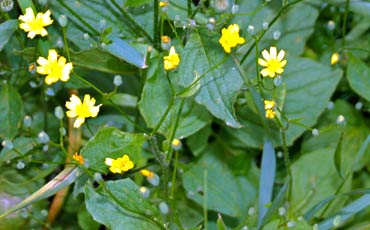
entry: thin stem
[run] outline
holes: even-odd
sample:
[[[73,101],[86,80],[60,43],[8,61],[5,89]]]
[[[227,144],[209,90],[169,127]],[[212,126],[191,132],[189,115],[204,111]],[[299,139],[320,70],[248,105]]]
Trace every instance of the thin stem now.
[[[155,49],[161,50],[160,45],[160,37],[159,18],[159,2],[158,0],[154,0],[154,8],[153,29],[153,37],[154,41],[153,41]]]
[[[283,147],[284,161],[287,172],[289,182],[288,192],[287,196],[289,201],[291,200],[292,186],[292,180],[291,163],[287,146],[286,139],[286,134],[284,129],[280,129]],[[289,209],[291,213],[292,210],[293,209]]]
[[[169,140],[171,144],[173,140],[176,133],[177,128],[179,123],[179,121],[184,104],[185,100],[185,98],[184,97],[181,101],[178,113],[177,114],[176,119],[173,126],[174,127]],[[168,163],[170,161],[172,157],[172,152],[173,150],[170,144],[166,160],[167,160]]]
[[[187,12],[188,18],[192,18],[192,7],[191,9],[192,1],[191,0],[187,0]]]
[[[207,169],[204,170],[203,183],[203,194],[204,192],[203,201],[203,209],[204,225],[204,229],[208,229],[208,201],[207,180],[208,174]]]
[[[346,29],[348,17],[349,8],[349,4],[350,0],[346,0],[345,10],[343,19],[342,32],[342,47],[345,47],[346,45],[346,37],[345,39],[346,33]]]
[[[66,28],[64,27],[62,27],[62,31],[64,43],[65,50],[67,54],[67,59],[70,63],[71,61],[69,49],[67,38],[66,33]]]
[[[282,7],[275,17],[270,21],[269,25],[270,27],[274,24],[287,8],[293,5],[302,1],[303,0],[298,0],[288,3]],[[268,30],[264,30],[259,34],[258,38],[252,45],[242,58],[240,62],[241,66],[242,65],[248,56],[252,51],[254,47],[260,39],[264,36],[267,31]]]

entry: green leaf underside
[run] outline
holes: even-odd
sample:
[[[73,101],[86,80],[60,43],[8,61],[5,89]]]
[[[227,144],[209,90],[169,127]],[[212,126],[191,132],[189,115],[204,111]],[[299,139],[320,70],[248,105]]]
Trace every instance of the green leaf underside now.
[[[110,229],[115,230],[128,229],[126,230],[147,229],[162,229],[151,222],[149,218],[153,218],[158,215],[158,210],[154,207],[150,205],[148,201],[142,198],[137,185],[129,179],[124,179],[116,181],[111,181],[107,182],[107,187],[117,200],[123,204],[120,206],[101,188],[94,190],[90,184],[85,185],[86,205],[87,209],[93,217],[95,221],[97,221]],[[122,206],[140,213],[141,215],[132,212],[122,207]]]
[[[5,139],[12,139],[16,135],[21,123],[22,118],[24,113],[23,108],[23,102],[18,92],[11,86],[7,84],[1,84],[0,99],[0,138]]]
[[[200,104],[204,105],[211,114],[225,122],[229,126],[236,128],[242,127],[235,117],[233,106],[238,92],[242,85],[242,81],[235,67],[231,57],[227,57],[221,46],[218,42],[220,36],[218,33],[210,32],[201,32],[194,31],[191,35],[181,55],[181,61],[179,69],[179,76],[182,76],[179,80],[180,84],[187,88],[194,81],[194,77],[197,73],[202,78],[200,81],[200,89],[195,95],[195,100]]]
[[[96,134],[81,150],[81,154],[88,163],[89,167],[94,170],[98,171],[102,173],[107,173],[109,167],[104,163],[106,158],[111,158],[115,159],[121,157],[126,153],[134,163],[139,161],[141,153],[142,145],[146,141],[146,137],[142,134],[128,133],[123,132],[116,128],[110,127],[100,129]]]

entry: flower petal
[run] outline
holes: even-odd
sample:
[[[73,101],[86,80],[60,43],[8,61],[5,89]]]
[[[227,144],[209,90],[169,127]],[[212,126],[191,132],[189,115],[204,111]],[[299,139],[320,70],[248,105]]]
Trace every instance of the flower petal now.
[[[263,58],[267,61],[269,61],[271,59],[270,55],[267,50],[263,50],[262,53]]]
[[[278,55],[277,58],[278,61],[282,61],[285,55],[285,51],[283,50],[281,50]]]
[[[270,55],[271,59],[276,59],[277,51],[276,47],[272,47],[274,46],[270,47]]]

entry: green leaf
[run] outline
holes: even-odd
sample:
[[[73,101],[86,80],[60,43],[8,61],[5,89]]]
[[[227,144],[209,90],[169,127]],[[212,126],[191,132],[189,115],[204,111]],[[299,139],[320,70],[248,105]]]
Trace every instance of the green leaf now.
[[[139,105],[139,109],[148,126],[152,128],[156,127],[171,102],[171,96],[172,98],[170,87],[163,68],[163,62],[159,59],[154,59],[149,67],[148,72],[147,80],[146,80]],[[186,137],[196,132],[211,122],[211,117],[204,107],[201,106],[196,103],[190,98],[186,98],[181,112],[178,125],[176,130],[175,137],[179,138],[182,137]],[[181,100],[176,100],[173,104],[163,123],[158,130],[168,138],[171,136],[174,124],[176,120],[181,104]]]
[[[5,139],[12,139],[17,133],[21,123],[22,118],[24,113],[23,108],[23,102],[21,97],[17,91],[11,86],[5,83],[1,84],[0,99],[0,138]]]
[[[223,214],[235,217],[242,217],[243,215],[247,215],[248,207],[253,204],[256,197],[256,192],[250,181],[244,177],[235,177],[232,173],[232,168],[224,163],[224,157],[222,154],[222,148],[214,143],[208,147],[204,152],[203,156],[183,174],[183,185],[187,193],[188,198],[194,201],[200,205],[203,205],[205,196],[204,193],[205,192],[203,179],[205,169],[207,172],[207,179],[206,183],[207,189],[207,205],[208,209],[216,211]],[[243,203],[242,207],[240,204],[241,200]]]
[[[153,2],[150,0],[127,0],[125,3],[125,7],[136,7],[146,4]]]
[[[5,212],[1,214],[0,215],[0,219],[1,219],[12,213],[33,203],[49,197],[53,195],[60,190],[64,188],[74,182],[81,174],[80,168],[71,167],[67,167],[54,178],[41,188],[34,193],[15,205]]]
[[[3,148],[0,153],[0,164],[1,166],[1,162],[6,162],[11,160],[17,157],[23,156],[26,154],[36,146],[37,144],[34,140],[33,138],[21,137],[17,138],[13,141],[14,148],[13,149],[9,149]]]
[[[334,162],[336,170],[339,176],[340,176],[343,180],[345,176],[342,167],[342,148],[343,132],[340,138],[334,153]]]
[[[32,9],[35,13],[36,16],[36,8],[33,3],[32,0],[18,0],[18,3],[23,13],[27,12],[26,11],[26,8],[31,7]]]
[[[99,130],[96,134],[81,150],[81,154],[88,163],[88,167],[92,169],[100,172],[106,174],[109,167],[104,163],[106,158],[111,158],[115,159],[122,156],[126,153],[130,158],[130,160],[134,162],[134,164],[140,160],[142,147],[143,143],[146,141],[146,137],[142,134],[137,133],[125,133],[114,127],[107,127]]]
[[[261,167],[261,171],[259,184],[258,207],[259,212],[258,213],[258,227],[262,226],[262,221],[268,210],[269,209],[265,206],[271,202],[274,185],[276,166],[276,162],[275,151],[272,144],[271,140],[265,140],[263,149]]]
[[[285,84],[286,89],[285,102],[279,102],[278,107],[282,106],[282,111],[287,118],[291,120],[299,119],[302,125],[310,127],[316,123],[319,116],[325,109],[342,75],[342,70],[333,70],[329,67],[308,59],[300,58],[289,56],[288,63],[282,76],[282,79]],[[226,127],[221,136],[234,145],[242,147],[251,147],[260,148],[263,143],[264,131],[257,114],[249,108],[243,108],[239,115],[244,127],[236,130]],[[286,132],[287,145],[291,145],[306,129],[300,125],[290,124]],[[280,134],[277,125],[269,121],[272,132],[273,141],[274,145],[281,145]],[[282,95],[278,98],[284,98]]]
[[[348,62],[347,79],[351,88],[362,97],[368,101],[370,101],[370,68],[363,62],[351,53],[348,53]]]
[[[111,54],[118,58],[139,68],[145,68],[147,67],[145,61],[145,60],[142,55],[138,51],[123,40],[115,36],[113,36],[109,38],[111,42],[107,45],[103,46],[103,49],[107,51]]]
[[[79,52],[75,53],[71,52],[71,58],[74,65],[77,66],[92,70],[95,70],[108,73],[117,74],[131,74],[136,72],[138,69],[125,61],[118,58],[109,53],[108,52],[98,48],[92,48],[94,49],[89,49]]]
[[[218,33],[210,32],[207,33],[194,31],[191,35],[183,51],[180,55],[181,61],[178,72],[181,77],[179,80],[180,84],[185,87],[189,87],[194,81],[194,70],[200,77],[200,89],[195,95],[196,102],[205,106],[212,115],[224,121],[228,126],[236,128],[242,127],[235,117],[233,106],[238,92],[242,85],[242,80],[234,65],[232,58],[225,54],[225,53],[218,42],[220,36]],[[194,69],[189,67],[195,67]]]
[[[18,26],[18,20],[8,20],[0,24],[0,52],[8,42],[14,32],[17,30]]]
[[[222,215],[220,214],[218,214],[217,223],[217,230],[226,230],[228,229],[224,222],[222,218]]]
[[[273,216],[276,215],[277,218],[278,209],[281,207],[283,207],[286,195],[286,192],[289,186],[290,185],[286,182],[277,195],[274,200],[271,206],[268,210],[264,216],[262,221],[262,225],[266,224],[267,222],[271,221]]]
[[[93,187],[89,184],[85,185],[86,205],[87,209],[96,221],[104,225],[108,228],[114,230],[120,230],[124,225],[126,230],[147,229],[161,229],[158,224],[158,210],[154,207],[145,199],[140,194],[138,186],[132,181],[129,179],[122,179],[124,180],[112,181],[108,181],[107,184],[108,194],[105,189],[99,188],[95,191]],[[157,221],[153,221],[155,218]]]
[[[80,209],[77,214],[78,223],[79,227],[83,230],[98,230],[100,226],[100,224],[94,221],[94,220],[90,214],[83,205]]]

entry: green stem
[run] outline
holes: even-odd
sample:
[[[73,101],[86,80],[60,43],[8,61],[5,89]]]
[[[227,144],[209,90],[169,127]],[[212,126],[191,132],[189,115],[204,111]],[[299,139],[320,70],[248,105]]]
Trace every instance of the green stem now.
[[[70,63],[71,61],[69,49],[67,38],[66,33],[66,28],[64,27],[62,27],[62,31],[64,43],[65,50],[67,54],[67,58]]]
[[[289,182],[288,192],[287,196],[289,201],[291,200],[292,186],[292,180],[291,163],[287,146],[286,139],[286,135],[285,130],[281,128],[280,133],[281,131],[281,135],[283,147],[284,161],[287,172]],[[289,209],[289,212],[293,211],[291,210],[293,209]]]
[[[187,0],[187,12],[188,18],[192,18],[192,7],[191,9],[192,1],[191,0]]]
[[[343,19],[342,32],[342,47],[345,47],[346,45],[346,38],[345,40],[346,32],[347,20],[348,20],[349,4],[350,0],[346,0],[345,10]]]
[[[207,169],[204,170],[203,183],[203,194],[204,192],[203,201],[203,209],[204,225],[204,229],[208,229],[208,201],[207,180],[208,174]]]
[[[173,150],[171,146],[171,144],[173,140],[176,133],[177,128],[179,123],[179,121],[184,104],[185,99],[184,97],[181,101],[179,109],[175,122],[173,126],[174,127],[169,140],[170,142],[169,148],[166,160],[168,161],[166,162],[170,162],[171,158],[172,158],[172,154]]]
[[[158,0],[154,0],[154,8],[153,29],[153,37],[154,41],[153,41],[155,49],[161,50],[160,43],[160,37],[159,18],[159,2]]]

